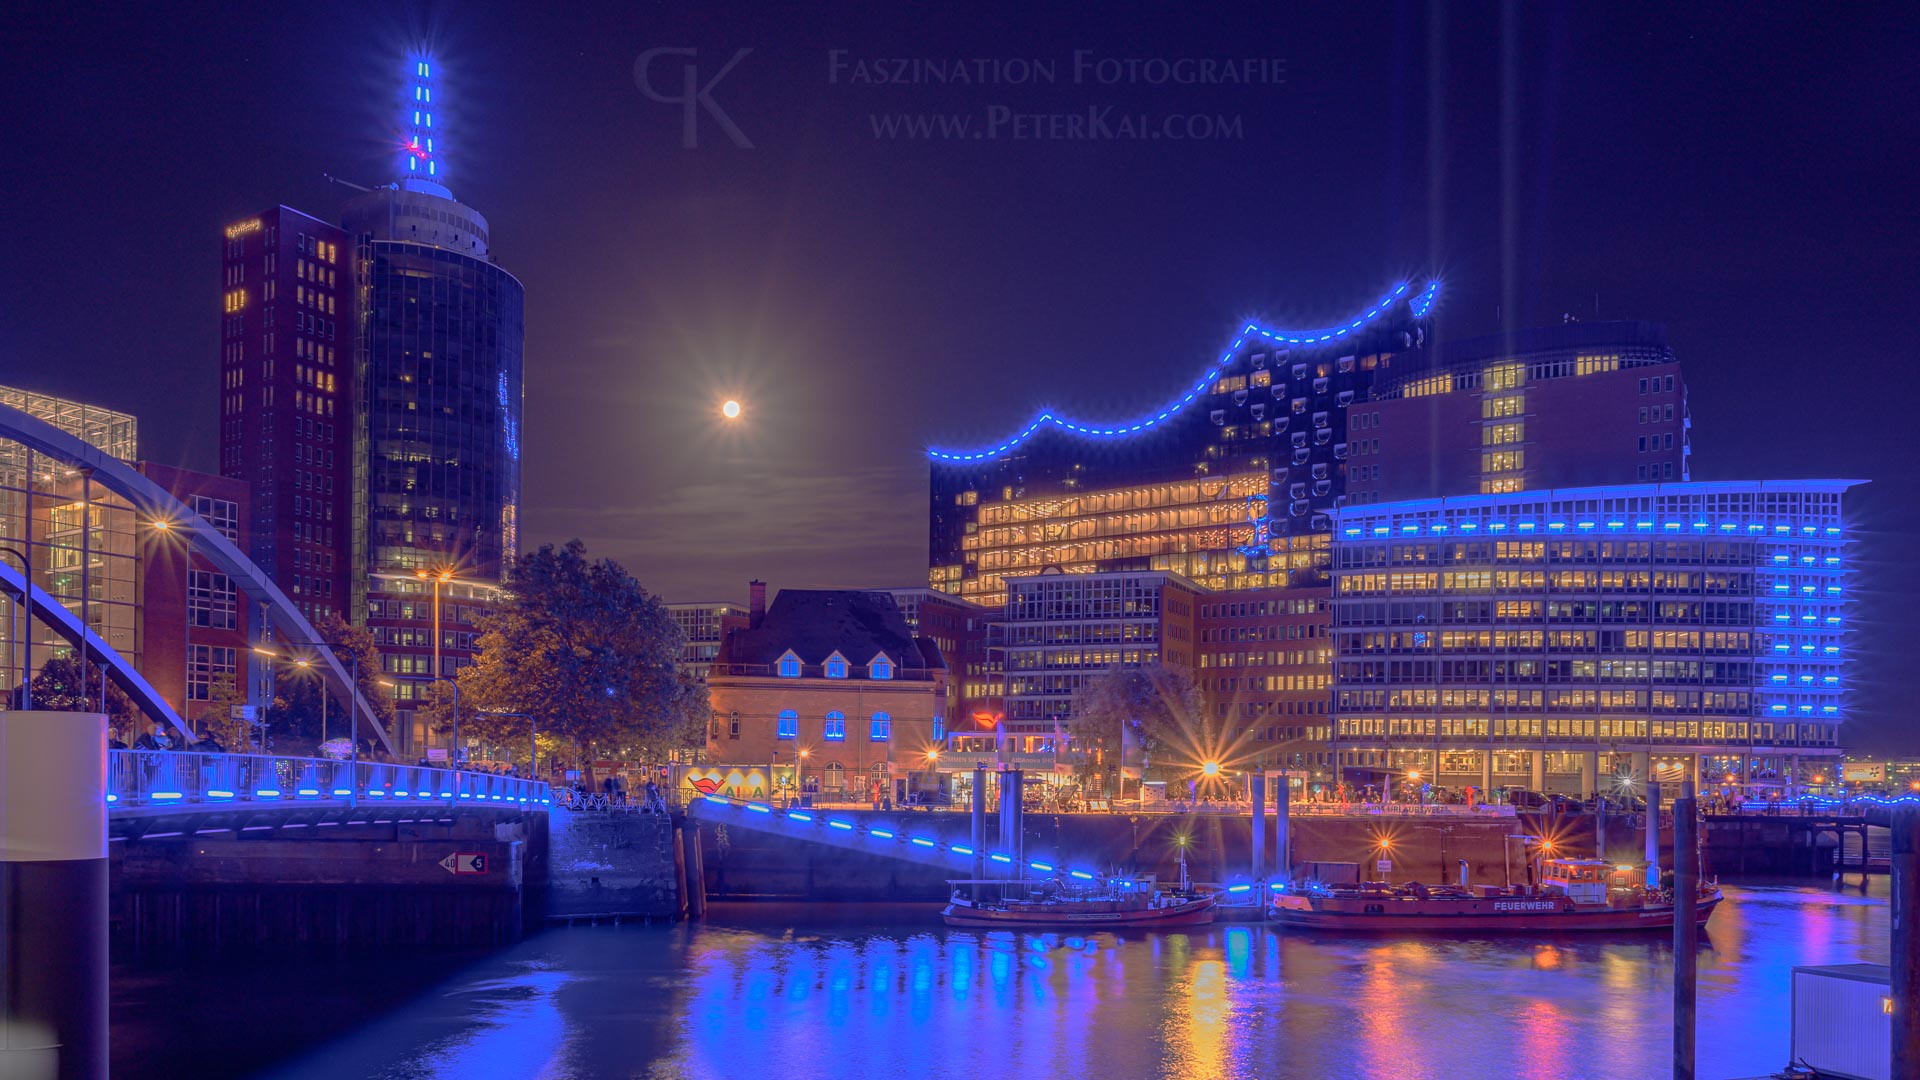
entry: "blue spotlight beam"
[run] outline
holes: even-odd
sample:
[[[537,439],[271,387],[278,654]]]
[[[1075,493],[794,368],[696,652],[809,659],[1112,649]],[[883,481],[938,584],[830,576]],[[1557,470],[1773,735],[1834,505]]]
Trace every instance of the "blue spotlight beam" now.
[[[1158,412],[1135,421],[1107,426],[1084,423],[1043,411],[1020,432],[995,447],[974,451],[927,450],[928,457],[940,461],[961,463],[992,459],[1008,452],[1048,425],[1082,436],[1104,438],[1127,436],[1150,430],[1181,412],[1218,379],[1241,346],[1256,336],[1279,344],[1312,347],[1340,341],[1374,322],[1389,311],[1391,305],[1407,296],[1412,285],[1403,281],[1370,308],[1343,325],[1311,330],[1277,330],[1249,322],[1211,367],[1182,397],[1169,403]],[[1434,280],[1409,300],[1409,309],[1414,318],[1424,318],[1437,298],[1440,282]]]

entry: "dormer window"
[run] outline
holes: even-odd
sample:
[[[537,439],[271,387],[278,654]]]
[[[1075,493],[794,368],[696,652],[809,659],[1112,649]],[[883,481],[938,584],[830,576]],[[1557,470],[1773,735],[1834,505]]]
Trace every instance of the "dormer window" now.
[[[848,671],[848,664],[845,658],[836,651],[826,659],[823,666],[826,677],[836,679],[846,679]]]
[[[869,678],[877,680],[891,680],[894,676],[894,665],[890,658],[883,653],[877,655],[869,662]]]
[[[802,663],[795,653],[788,651],[777,661],[777,672],[779,677],[786,678],[800,678],[802,673]]]

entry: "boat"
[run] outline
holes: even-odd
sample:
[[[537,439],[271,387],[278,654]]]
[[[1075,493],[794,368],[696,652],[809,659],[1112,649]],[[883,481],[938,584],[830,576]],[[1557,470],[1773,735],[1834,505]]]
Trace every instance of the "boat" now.
[[[1212,923],[1218,893],[1202,889],[1161,890],[1152,876],[1136,878],[1113,878],[1085,884],[1046,880],[953,880],[953,895],[941,915],[950,927],[1016,929],[1150,929],[1187,927]]]
[[[1599,859],[1543,859],[1539,885],[1504,886],[1392,885],[1382,882],[1333,885],[1310,884],[1278,890],[1270,906],[1273,922],[1291,927],[1356,932],[1543,933],[1672,929],[1677,908],[1669,890],[1649,889],[1633,881],[1637,868],[1611,865]],[[1704,927],[1723,897],[1715,884],[1700,886],[1694,917]]]

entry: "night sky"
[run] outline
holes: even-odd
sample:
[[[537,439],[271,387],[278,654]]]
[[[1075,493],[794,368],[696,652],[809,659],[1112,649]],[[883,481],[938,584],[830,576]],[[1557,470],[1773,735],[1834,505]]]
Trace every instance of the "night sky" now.
[[[494,256],[527,286],[524,543],[581,537],[671,599],[743,599],[749,576],[781,586],[924,584],[927,474],[920,448],[997,441],[1045,403],[1091,418],[1131,416],[1192,379],[1246,320],[1315,326],[1355,311],[1399,280],[1440,276],[1442,337],[1594,316],[1664,321],[1691,385],[1695,479],[1844,476],[1873,481],[1852,503],[1861,544],[1858,740],[1920,748],[1895,678],[1920,583],[1905,539],[1920,532],[1915,373],[1919,18],[1911,7],[1750,5],[1501,9],[1493,4],[1278,6],[1130,15],[988,3],[841,14],[623,2],[542,11],[325,6],[11,11],[0,31],[0,380],[136,412],[147,458],[214,469],[220,228],[278,202],[334,220],[343,194],[323,173],[367,184],[392,179],[392,104],[408,50],[424,42],[438,61],[446,183],[492,221]],[[1175,85],[1079,78],[1076,57],[1098,60],[1271,59],[1253,85]],[[876,135],[889,116],[940,114],[982,132],[996,116],[1089,113],[1116,127],[1112,140],[1066,140],[1003,119],[993,137]],[[648,68],[656,94],[679,95],[688,62],[704,86],[749,48],[694,110],[697,149],[684,147],[684,109],[642,94],[635,61],[653,48],[688,48]],[[1218,117],[1226,138],[1135,139],[1117,124],[1172,114]],[[987,85],[859,83],[859,73],[897,75],[899,59],[987,74]],[[746,403],[745,423],[723,428],[717,406],[727,396]]]

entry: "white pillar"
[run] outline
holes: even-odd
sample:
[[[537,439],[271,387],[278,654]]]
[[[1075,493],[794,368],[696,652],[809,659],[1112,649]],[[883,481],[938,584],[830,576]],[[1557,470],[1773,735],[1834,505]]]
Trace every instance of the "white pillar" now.
[[[1543,792],[1545,783],[1545,763],[1544,750],[1535,750],[1530,753],[1531,779],[1531,789],[1536,792]]]
[[[0,895],[6,896],[3,936],[9,990],[0,1045],[0,1076],[106,1078],[108,1069],[108,905],[106,716],[100,713],[0,711]]]
[[[1597,749],[1589,749],[1583,754],[1581,762],[1581,776],[1582,790],[1578,794],[1582,797],[1592,796],[1598,792],[1599,753]]]

